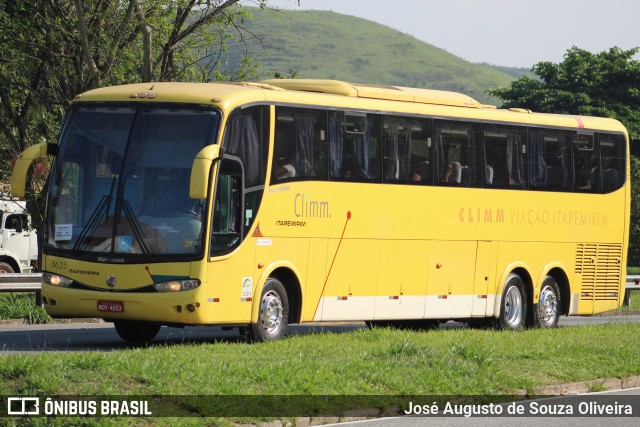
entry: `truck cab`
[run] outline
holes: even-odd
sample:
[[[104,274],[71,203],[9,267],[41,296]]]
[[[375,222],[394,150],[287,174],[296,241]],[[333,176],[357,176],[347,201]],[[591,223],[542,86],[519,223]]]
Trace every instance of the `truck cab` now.
[[[37,247],[37,238],[36,231],[31,226],[31,218],[26,209],[26,205],[24,201],[0,200],[0,273],[29,273],[34,271],[33,264],[37,259],[38,252]]]

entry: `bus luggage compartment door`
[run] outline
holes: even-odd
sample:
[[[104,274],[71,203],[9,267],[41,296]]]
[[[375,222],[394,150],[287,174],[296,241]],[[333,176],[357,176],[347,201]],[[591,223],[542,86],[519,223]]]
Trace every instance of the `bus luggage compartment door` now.
[[[427,287],[427,295],[425,309],[425,318],[438,319],[444,319],[463,318],[471,315],[474,290],[477,241],[432,241],[429,259]]]

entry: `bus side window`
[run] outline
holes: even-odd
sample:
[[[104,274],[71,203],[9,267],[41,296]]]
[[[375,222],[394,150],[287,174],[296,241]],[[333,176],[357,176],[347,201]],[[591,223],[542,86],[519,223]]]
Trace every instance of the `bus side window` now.
[[[242,207],[244,203],[243,186],[243,170],[240,162],[229,158],[223,158],[220,164],[218,177],[215,190],[211,235],[211,256],[223,255],[232,251],[243,241],[243,211]]]
[[[337,111],[330,114],[329,123],[329,154],[330,162],[329,167],[331,179],[345,181],[368,182],[381,182],[381,159],[380,154],[382,142],[381,129],[381,120],[380,115]]]
[[[483,131],[484,173],[484,186],[492,188],[509,188],[513,189],[526,188],[525,157],[526,128],[496,125],[485,125]]]
[[[478,125],[463,122],[443,121],[437,120],[435,124],[433,155],[435,185],[474,187],[480,186],[479,171],[480,157],[480,134]]]
[[[597,192],[599,187],[599,177],[597,171],[598,157],[593,134],[578,134],[574,140],[573,152],[574,166],[574,190],[578,192]]]
[[[624,183],[626,174],[626,157],[625,138],[621,135],[598,134],[600,153],[600,163],[602,171],[601,175],[602,183],[602,192],[605,193],[611,192],[621,188]]]
[[[388,116],[383,118],[383,137],[384,147],[383,176],[385,182],[394,183],[429,184],[433,183],[432,156],[432,138],[433,134],[432,119],[419,119],[406,117]]]
[[[274,150],[272,165],[271,182],[276,183],[284,181],[317,179],[326,181],[327,173],[326,144],[327,135],[326,110],[319,110],[298,108],[278,107],[276,115],[276,128]]]
[[[527,146],[528,155],[529,183],[531,189],[536,190],[565,191],[571,191],[571,182],[572,170],[570,145],[571,141],[571,136],[570,132],[550,129],[536,130],[530,129]]]

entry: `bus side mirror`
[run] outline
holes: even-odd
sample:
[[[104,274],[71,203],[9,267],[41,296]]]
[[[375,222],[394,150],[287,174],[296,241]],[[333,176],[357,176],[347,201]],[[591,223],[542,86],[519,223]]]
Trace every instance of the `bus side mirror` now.
[[[209,187],[211,167],[214,161],[221,158],[223,153],[220,145],[209,145],[201,150],[196,156],[193,162],[190,179],[189,194],[190,198],[197,199],[203,199],[207,197]]]
[[[33,161],[34,160],[47,154],[56,156],[58,152],[58,145],[53,143],[39,143],[28,148],[21,153],[14,166],[11,179],[11,193],[13,197],[24,198],[26,193],[26,181],[28,169]]]

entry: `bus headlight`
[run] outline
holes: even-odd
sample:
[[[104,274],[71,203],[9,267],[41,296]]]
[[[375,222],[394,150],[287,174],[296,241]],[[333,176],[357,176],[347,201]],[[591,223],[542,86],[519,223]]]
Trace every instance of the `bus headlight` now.
[[[73,282],[73,280],[64,276],[59,275],[46,272],[42,272],[42,278],[43,282],[54,286],[65,287],[69,287]]]
[[[201,282],[196,279],[188,279],[184,280],[173,280],[164,282],[156,283],[152,286],[159,292],[173,292],[186,291],[194,289],[200,286]]]

